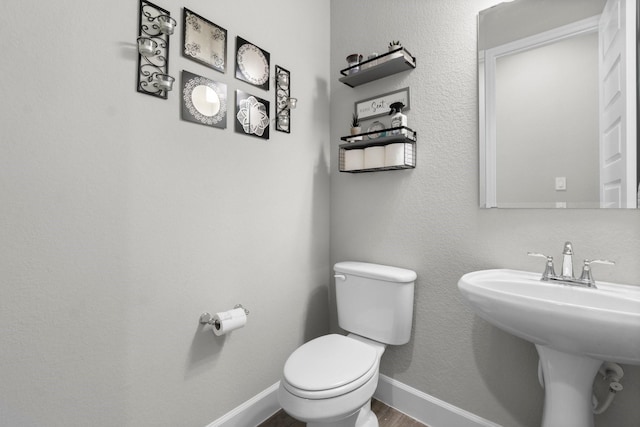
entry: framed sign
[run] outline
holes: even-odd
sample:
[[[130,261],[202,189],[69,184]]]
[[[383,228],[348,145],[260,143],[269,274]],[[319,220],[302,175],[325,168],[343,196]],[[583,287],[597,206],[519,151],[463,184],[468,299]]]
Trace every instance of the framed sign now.
[[[405,106],[402,111],[410,110],[410,88],[406,87],[397,91],[391,92],[371,98],[366,99],[355,103],[355,112],[361,120],[366,120],[386,115],[388,115],[390,111],[390,105],[395,102],[402,102]]]

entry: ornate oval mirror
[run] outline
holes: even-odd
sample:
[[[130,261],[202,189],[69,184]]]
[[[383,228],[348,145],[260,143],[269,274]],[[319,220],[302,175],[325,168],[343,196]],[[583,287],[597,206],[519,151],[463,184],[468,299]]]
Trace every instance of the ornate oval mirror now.
[[[189,121],[219,128],[226,129],[227,107],[227,88],[226,84],[187,72],[183,70],[182,107],[182,118]]]
[[[193,104],[197,111],[204,115],[204,116],[211,117],[215,116],[220,110],[220,99],[214,90],[210,87],[203,85],[199,85],[194,88],[191,94],[191,99]]]

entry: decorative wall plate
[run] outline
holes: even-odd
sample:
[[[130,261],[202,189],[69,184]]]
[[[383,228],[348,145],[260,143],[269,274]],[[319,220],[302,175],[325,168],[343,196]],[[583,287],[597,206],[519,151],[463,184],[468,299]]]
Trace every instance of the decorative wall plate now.
[[[236,89],[236,103],[235,126],[236,132],[251,135],[265,139],[269,139],[269,127],[270,123],[269,110],[270,106],[269,101],[262,99]]]
[[[227,127],[227,85],[207,78],[196,75],[186,71],[182,71],[182,119],[188,121],[223,129]]]
[[[248,42],[240,37],[236,37],[236,78],[247,82],[262,89],[269,90],[270,60],[270,54],[262,49],[253,44]]]
[[[261,85],[265,83],[269,76],[269,65],[262,51],[257,47],[251,44],[243,44],[238,50],[237,58],[239,67],[241,72],[247,81],[255,85]]]
[[[185,7],[183,13],[183,55],[188,58],[221,72],[226,72],[227,30],[196,14]]]

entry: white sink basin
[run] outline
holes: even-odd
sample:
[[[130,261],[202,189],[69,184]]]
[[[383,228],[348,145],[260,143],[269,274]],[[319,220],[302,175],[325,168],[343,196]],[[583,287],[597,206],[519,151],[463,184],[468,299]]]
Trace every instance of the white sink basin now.
[[[458,282],[459,289],[477,314],[495,326],[535,344],[540,358],[545,387],[545,400],[542,427],[593,427],[593,416],[591,408],[591,389],[594,377],[603,361],[640,365],[640,287],[596,281],[597,289],[569,285],[554,281],[540,281],[541,274],[503,269],[478,271],[466,274]]]
[[[497,269],[472,272],[464,275],[458,283],[459,288],[478,315],[498,327],[526,340],[563,351],[592,357],[597,359],[629,364],[640,364],[640,286],[622,285],[597,281],[597,289],[566,285],[559,282],[548,282],[540,281],[541,274],[512,270]]]

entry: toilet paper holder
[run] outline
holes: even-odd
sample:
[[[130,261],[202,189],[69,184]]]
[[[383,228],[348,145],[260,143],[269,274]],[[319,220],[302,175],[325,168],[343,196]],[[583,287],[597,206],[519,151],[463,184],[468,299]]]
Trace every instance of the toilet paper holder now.
[[[215,327],[219,327],[219,321],[215,320],[211,314],[207,312],[205,312],[200,315],[199,323],[203,325],[210,325]],[[234,306],[234,310],[239,308],[243,309],[246,315],[249,315],[250,311],[241,305],[243,304],[238,304]]]

